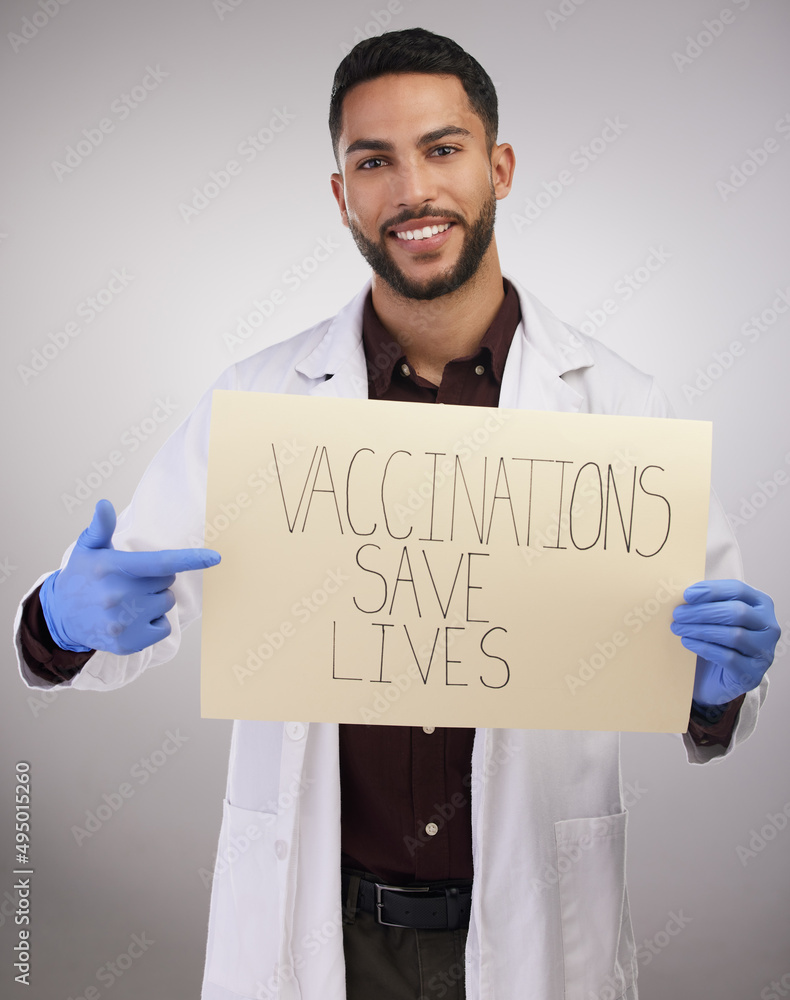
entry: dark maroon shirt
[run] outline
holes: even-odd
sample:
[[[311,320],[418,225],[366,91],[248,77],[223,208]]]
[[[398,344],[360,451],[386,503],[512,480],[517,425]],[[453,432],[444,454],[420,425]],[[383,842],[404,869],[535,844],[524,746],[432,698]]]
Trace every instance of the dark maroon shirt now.
[[[471,759],[474,728],[436,728],[428,732],[420,727],[340,724],[341,825],[342,864],[371,872],[396,884],[454,878],[472,878],[471,810],[470,795]],[[504,279],[505,299],[475,354],[447,363],[439,387],[416,375],[408,359],[378,319],[368,292],[363,312],[363,338],[368,368],[370,399],[497,406],[505,360],[521,316],[518,298],[511,284]]]
[[[472,854],[470,798],[471,756],[475,730],[471,728],[436,728],[431,731],[418,727],[340,724],[341,835],[342,864],[374,874],[395,884],[472,876]],[[521,318],[518,298],[511,284],[503,278],[504,301],[474,355],[448,362],[438,387],[415,374],[407,357],[379,321],[368,293],[363,313],[363,338],[369,374],[369,397],[374,399],[490,406],[498,406],[502,374],[510,343]],[[20,631],[24,660],[36,675],[56,684],[67,680],[80,670],[93,653],[73,653],[59,649],[49,637],[37,590],[26,600]],[[688,731],[697,744],[728,746],[743,696],[705,718],[693,711]]]

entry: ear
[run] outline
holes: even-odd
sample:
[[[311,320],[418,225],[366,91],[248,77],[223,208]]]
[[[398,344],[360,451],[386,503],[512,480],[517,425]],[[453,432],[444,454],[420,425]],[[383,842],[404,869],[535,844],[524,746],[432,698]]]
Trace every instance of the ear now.
[[[494,145],[491,155],[492,176],[496,199],[500,200],[506,197],[511,191],[515,168],[515,155],[512,146],[508,143]]]
[[[343,225],[348,228],[348,217],[345,199],[343,176],[339,173],[333,173],[330,178],[330,181],[333,194],[338,204]]]

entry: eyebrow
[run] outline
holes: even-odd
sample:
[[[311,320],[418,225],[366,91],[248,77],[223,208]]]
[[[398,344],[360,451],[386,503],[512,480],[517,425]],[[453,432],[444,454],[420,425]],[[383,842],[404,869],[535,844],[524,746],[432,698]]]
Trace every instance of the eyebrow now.
[[[417,142],[418,147],[424,147],[444,138],[451,136],[466,138],[472,137],[472,133],[468,130],[459,126],[448,125],[423,134]],[[372,138],[363,138],[354,141],[345,149],[345,158],[358,151],[373,151],[390,153],[394,151],[394,145],[387,140]]]

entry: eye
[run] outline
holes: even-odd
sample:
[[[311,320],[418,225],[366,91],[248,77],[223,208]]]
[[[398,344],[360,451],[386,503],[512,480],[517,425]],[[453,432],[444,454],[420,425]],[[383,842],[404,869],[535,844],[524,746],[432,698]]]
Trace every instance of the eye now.
[[[437,147],[431,152],[436,153],[443,153],[443,151],[448,151],[451,153],[458,151],[458,147],[453,146],[449,145],[442,145],[444,146]]]
[[[373,169],[367,165],[375,163],[381,163],[386,162],[381,158],[375,157],[377,158],[371,158],[360,162],[357,169]]]

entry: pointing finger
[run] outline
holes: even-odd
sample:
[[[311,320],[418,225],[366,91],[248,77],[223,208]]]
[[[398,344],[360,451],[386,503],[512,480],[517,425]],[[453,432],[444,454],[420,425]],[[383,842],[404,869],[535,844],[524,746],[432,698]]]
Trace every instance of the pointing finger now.
[[[166,577],[179,572],[204,569],[218,564],[221,558],[219,553],[212,549],[193,548],[189,549],[163,550],[148,552],[130,552],[114,550],[113,563],[117,571],[136,577]]]

